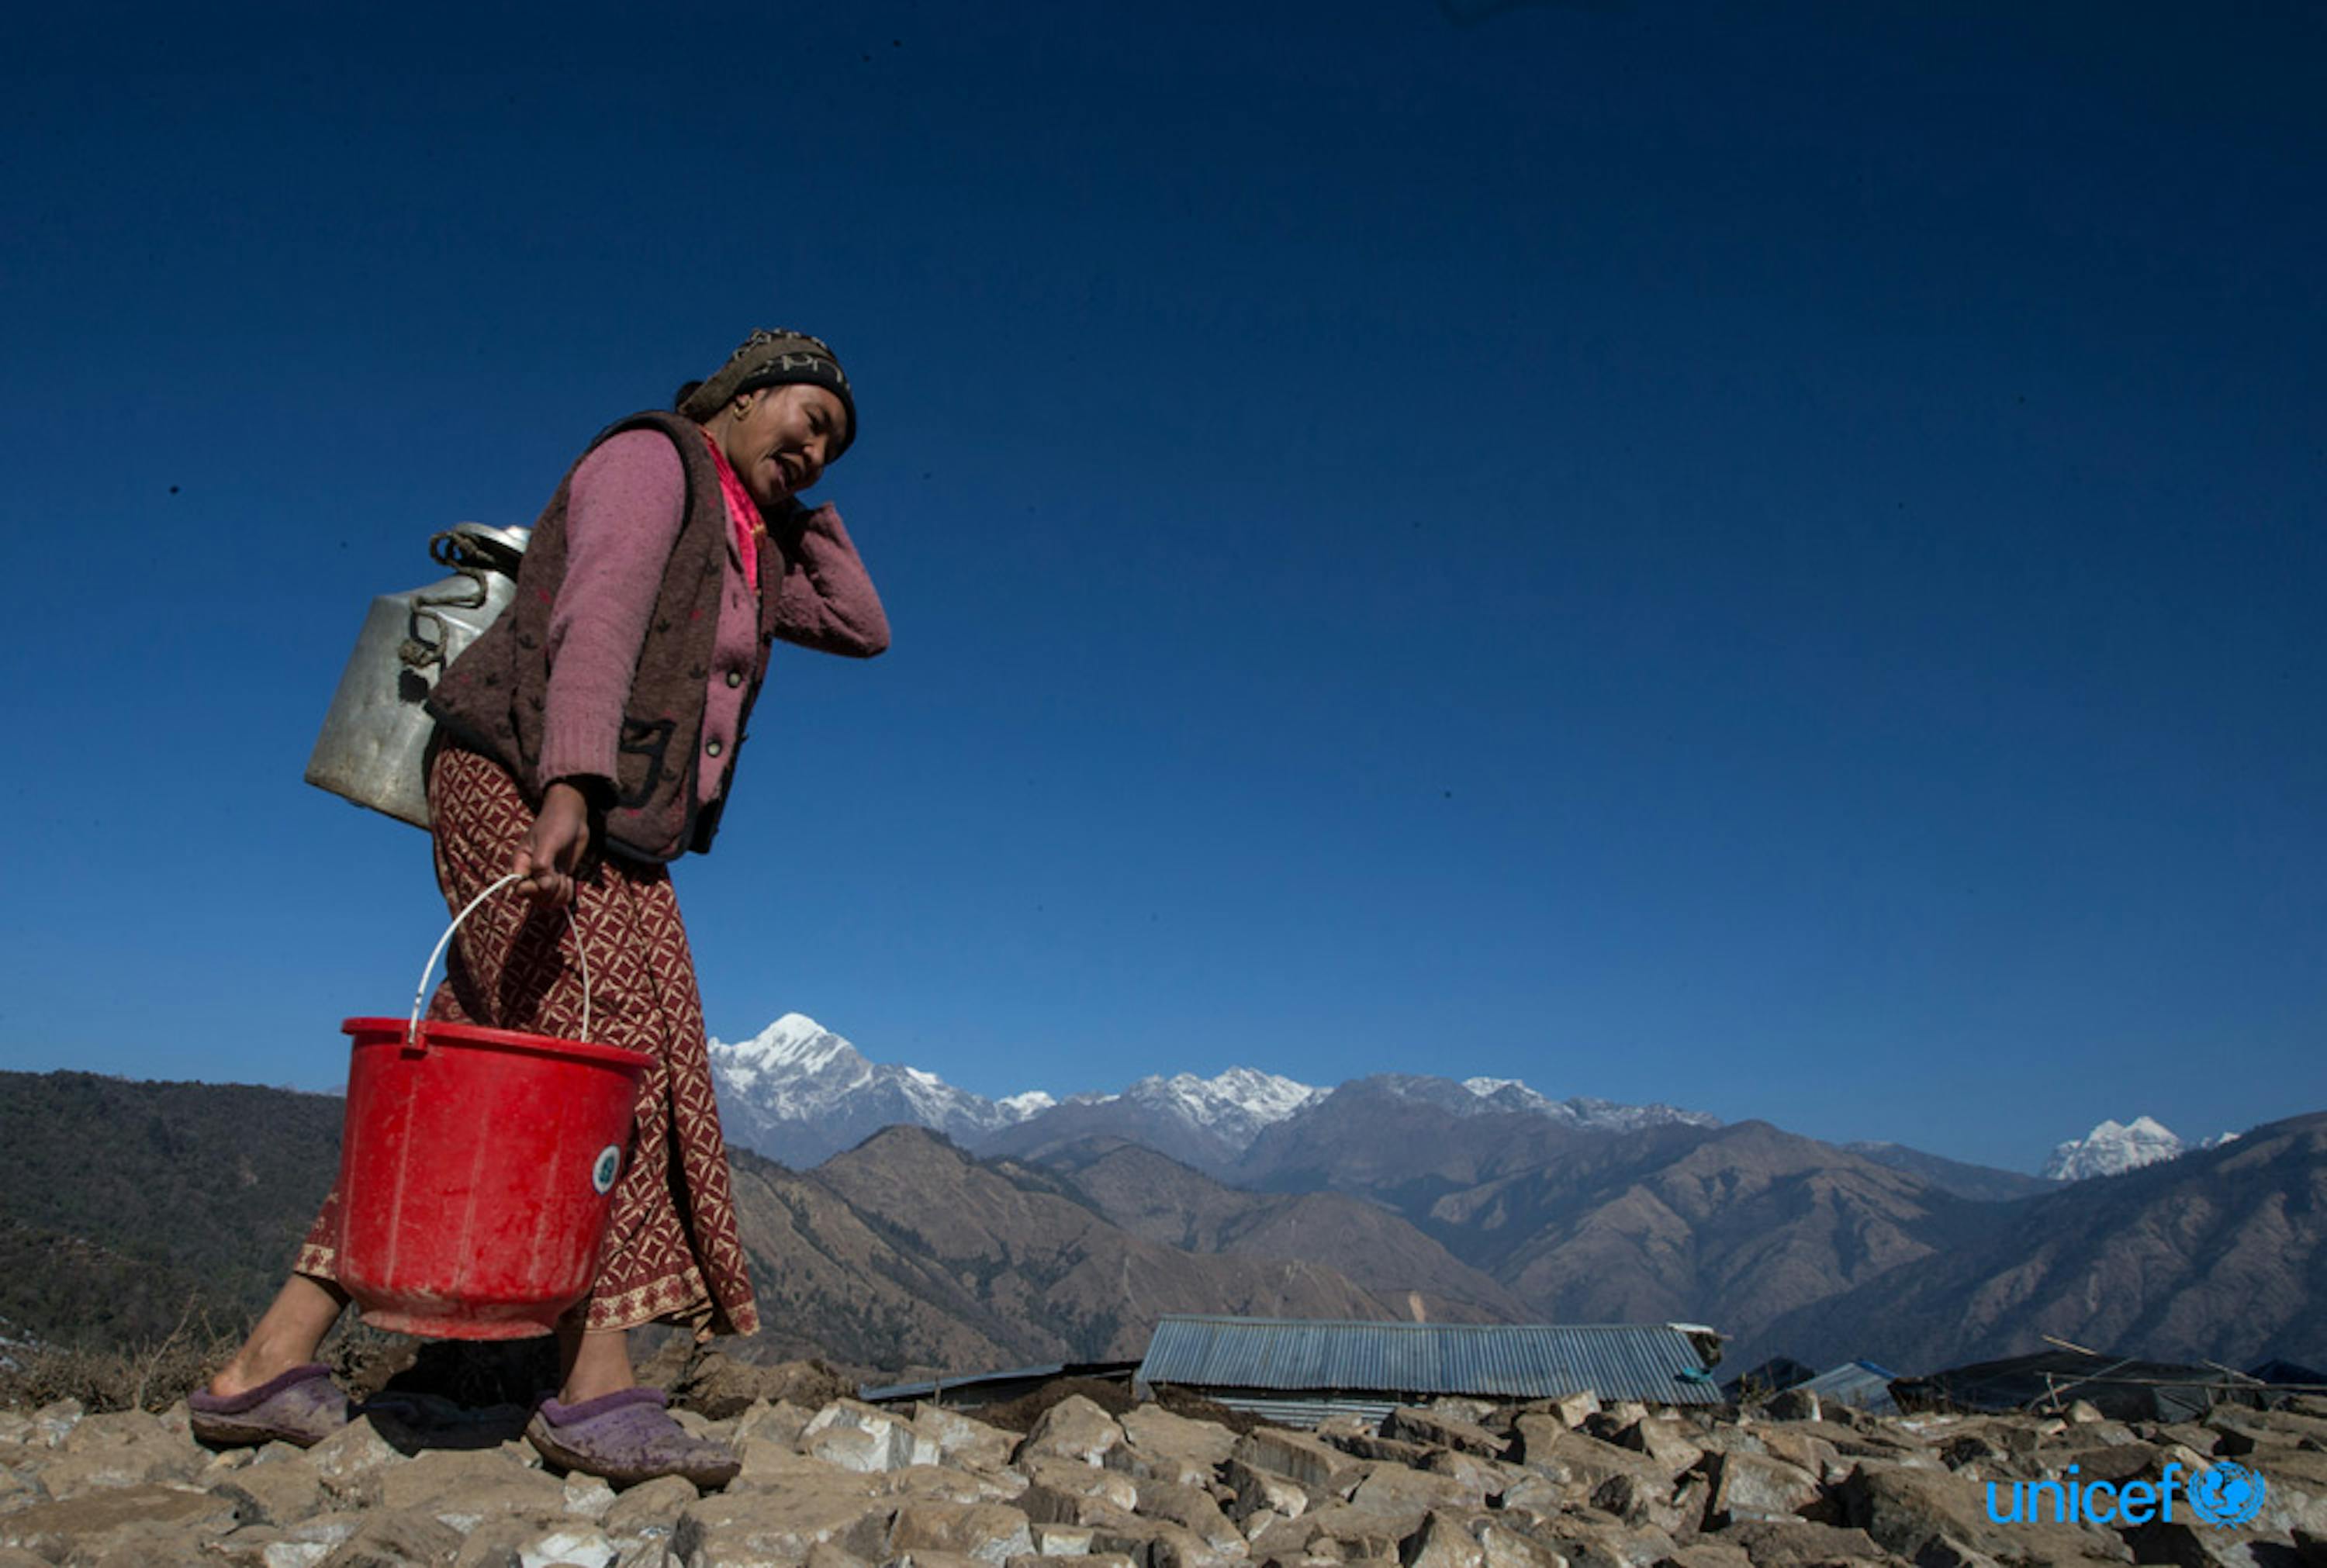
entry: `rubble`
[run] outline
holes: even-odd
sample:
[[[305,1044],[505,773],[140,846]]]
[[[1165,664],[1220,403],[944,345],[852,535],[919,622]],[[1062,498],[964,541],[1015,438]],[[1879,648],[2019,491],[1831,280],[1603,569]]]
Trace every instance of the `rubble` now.
[[[0,1414],[0,1568],[143,1565],[246,1568],[1036,1568],[1065,1557],[1086,1568],[1313,1568],[1360,1562],[1408,1568],[1837,1568],[1855,1564],[2327,1563],[2327,1412],[2222,1409],[2200,1421],[2145,1423],[2073,1408],[2058,1416],[1938,1414],[1874,1418],[1829,1402],[1781,1396],[1750,1408],[1669,1411],[1579,1397],[1508,1407],[1455,1399],[1395,1412],[1378,1427],[1342,1415],[1311,1432],[1261,1426],[1242,1433],[1148,1404],[1115,1414],[1078,1395],[1051,1405],[1023,1437],[930,1403],[900,1409],[831,1395],[812,1407],[780,1395],[739,1401],[742,1378],[717,1383],[718,1415],[686,1411],[688,1425],[738,1447],[743,1471],[716,1494],[669,1478],[618,1492],[597,1479],[553,1474],[524,1443],[508,1440],[506,1412],[454,1422],[444,1445],[382,1414],[314,1447],[209,1452],[188,1437],[182,1413],[89,1415],[70,1404]],[[2058,1481],[2136,1485],[2231,1459],[2266,1479],[2264,1505],[2248,1526],[2219,1528],[2181,1508],[2132,1526],[1995,1514],[1987,1489]]]

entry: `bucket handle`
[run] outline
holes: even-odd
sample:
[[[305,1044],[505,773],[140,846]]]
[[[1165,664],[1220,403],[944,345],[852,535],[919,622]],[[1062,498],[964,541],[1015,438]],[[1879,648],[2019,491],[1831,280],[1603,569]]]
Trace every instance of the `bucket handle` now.
[[[513,871],[487,886],[457,913],[431,952],[419,978],[407,1030],[407,1049],[417,1048],[422,1015],[429,989],[429,981],[439,960],[461,925],[487,900],[522,877]],[[575,929],[575,951],[579,960],[584,988],[581,1039],[588,1041],[590,1030],[590,977],[586,952]],[[569,928],[576,924],[569,915]]]

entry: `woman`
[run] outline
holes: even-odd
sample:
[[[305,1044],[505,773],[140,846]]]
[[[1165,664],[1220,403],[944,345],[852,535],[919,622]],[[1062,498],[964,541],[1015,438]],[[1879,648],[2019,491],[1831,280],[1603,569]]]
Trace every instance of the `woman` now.
[[[660,1391],[635,1387],[625,1330],[651,1321],[687,1323],[702,1335],[753,1332],[757,1315],[735,1223],[693,966],[664,862],[710,845],[773,639],[864,658],[889,646],[884,611],[836,510],[796,502],[856,435],[854,393],[829,347],[805,333],[755,331],[708,380],[682,389],[678,414],[645,413],[609,427],[571,470],[532,531],[513,606],[447,670],[428,704],[439,722],[427,779],[438,883],[454,910],[509,870],[530,898],[490,900],[461,929],[430,1017],[568,1037],[580,1033],[582,976],[565,956],[577,939],[589,956],[592,1039],[651,1055],[593,1288],[559,1332],[565,1379],[528,1427],[530,1441],[553,1461],[622,1484],[668,1473],[717,1486],[736,1473],[732,1451],[686,1434],[667,1414]],[[326,1199],[288,1282],[233,1359],[190,1402],[197,1434],[213,1442],[317,1441],[347,1420],[345,1399],[313,1356],[349,1299],[333,1280],[337,1194]]]

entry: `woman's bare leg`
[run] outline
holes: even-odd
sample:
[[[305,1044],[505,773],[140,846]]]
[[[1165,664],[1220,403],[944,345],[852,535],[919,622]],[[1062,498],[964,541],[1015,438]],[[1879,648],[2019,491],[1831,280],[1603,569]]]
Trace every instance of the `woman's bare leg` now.
[[[625,1330],[584,1331],[563,1326],[559,1331],[560,1349],[567,1368],[558,1397],[561,1404],[572,1405],[636,1386]]]
[[[298,1366],[313,1361],[322,1339],[338,1320],[350,1297],[336,1283],[304,1274],[293,1274],[237,1353],[210,1382],[207,1392],[215,1396],[230,1397],[245,1393]]]

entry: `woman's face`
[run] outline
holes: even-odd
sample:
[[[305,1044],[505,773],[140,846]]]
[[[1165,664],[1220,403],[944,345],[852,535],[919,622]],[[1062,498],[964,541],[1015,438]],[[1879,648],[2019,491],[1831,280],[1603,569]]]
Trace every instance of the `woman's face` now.
[[[836,394],[822,387],[806,384],[788,384],[762,388],[732,401],[725,411],[724,430],[719,433],[724,452],[753,499],[764,508],[773,509],[784,499],[815,485],[846,431],[846,409]]]

